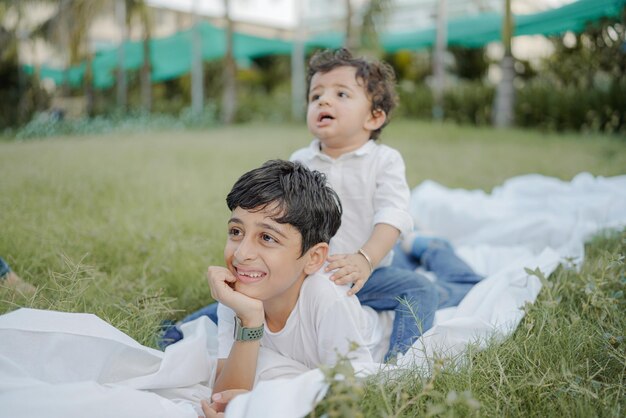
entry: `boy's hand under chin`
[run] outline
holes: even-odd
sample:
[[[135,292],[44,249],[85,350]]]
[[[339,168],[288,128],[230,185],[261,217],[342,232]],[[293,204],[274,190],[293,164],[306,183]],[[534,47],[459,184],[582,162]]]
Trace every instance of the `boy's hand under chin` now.
[[[217,301],[231,308],[244,323],[249,322],[262,322],[264,317],[264,311],[262,301],[247,296],[233,289],[237,278],[227,269],[223,267],[213,266],[209,266],[207,273],[207,278],[211,291],[212,297]]]
[[[355,294],[362,289],[371,274],[370,268],[366,259],[361,254],[335,254],[327,258],[329,264],[325,267],[325,272],[336,270],[330,277],[332,281],[339,285],[354,283],[353,287],[347,292],[350,296]]]

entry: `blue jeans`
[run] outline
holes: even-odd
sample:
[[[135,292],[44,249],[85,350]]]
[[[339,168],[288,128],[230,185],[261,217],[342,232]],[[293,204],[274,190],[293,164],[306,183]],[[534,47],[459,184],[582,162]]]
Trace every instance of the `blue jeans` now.
[[[194,320],[204,315],[208,316],[216,325],[218,323],[218,319],[217,312],[218,302],[213,303],[190,314],[184,318],[181,322],[184,323]]]
[[[393,310],[395,314],[391,336],[389,349],[385,356],[385,361],[407,351],[413,343],[425,331],[432,327],[435,313],[438,305],[438,293],[433,283],[424,276],[417,273],[413,270],[391,266],[375,269],[362,289],[356,294],[361,303],[378,311]]]
[[[394,256],[391,266],[380,268],[374,271],[363,288],[356,294],[361,303],[378,311],[387,310],[395,310],[395,317],[390,342],[390,348],[385,357],[385,361],[399,353],[405,353],[415,340],[424,332],[432,327],[435,311],[441,308],[456,306],[476,283],[484,277],[475,273],[467,264],[458,257],[449,243],[441,238],[427,239],[428,245],[420,251],[420,257],[405,253],[398,244],[394,249]],[[414,270],[420,266],[434,273],[437,279],[434,283]]]
[[[217,325],[217,311],[218,303],[215,302],[192,313],[185,317],[180,322],[175,322],[171,320],[166,320],[161,323],[161,331],[157,338],[157,345],[161,350],[165,350],[166,347],[183,339],[183,334],[179,326],[182,323],[188,322],[203,316],[207,316]]]
[[[412,270],[421,266],[426,270],[434,273],[437,279],[434,283],[438,291],[439,297],[439,303],[437,309],[441,309],[458,305],[471,288],[484,277],[477,274],[462,260],[456,254],[451,246],[446,240],[433,238],[420,257],[416,257],[403,251],[398,244],[394,249],[394,257],[391,266]]]
[[[0,257],[0,280],[4,279],[6,275],[11,272],[11,270],[8,264]]]

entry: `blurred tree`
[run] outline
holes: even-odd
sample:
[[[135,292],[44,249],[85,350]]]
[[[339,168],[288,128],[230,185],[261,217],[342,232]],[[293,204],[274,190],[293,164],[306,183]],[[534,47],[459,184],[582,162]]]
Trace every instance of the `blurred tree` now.
[[[150,47],[152,35],[152,21],[150,9],[144,0],[126,0],[126,4],[129,15],[127,20],[127,24],[130,30],[131,21],[134,16],[138,17],[141,25],[143,36],[142,35],[143,63],[140,72],[141,98],[142,106],[145,111],[150,112],[152,108],[152,92],[151,69],[151,54]]]
[[[233,22],[230,15],[229,0],[223,0],[225,10],[226,30],[226,47],[224,59],[223,79],[224,83],[221,112],[220,118],[223,123],[230,124],[234,122],[237,106],[236,66],[233,49]]]
[[[47,2],[58,6],[52,15],[38,26],[32,33],[32,37],[38,37],[48,42],[52,48],[57,50],[60,55],[65,57],[66,69],[85,60],[86,64],[86,73],[84,79],[84,86],[88,115],[93,113],[93,102],[92,69],[93,52],[90,48],[89,35],[89,30],[95,18],[103,12],[109,4],[105,2],[96,2],[88,0],[62,0]],[[66,80],[63,86],[65,96],[69,95],[69,84]]]
[[[61,0],[59,1],[48,1],[52,4],[56,3],[57,7],[53,14],[44,21],[33,31],[32,35],[43,39],[49,42],[51,47],[55,49],[61,54],[67,57],[67,65],[69,66],[77,64],[85,58],[88,47],[88,31],[96,16],[100,15],[106,4],[105,2],[95,2],[87,0]]]
[[[500,61],[501,79],[497,86],[492,115],[492,123],[497,127],[508,127],[513,123],[515,96],[514,81],[515,75],[514,58],[512,54],[511,42],[514,31],[514,25],[511,7],[511,0],[505,0],[505,7],[502,25],[502,42],[504,49],[504,55]]]
[[[29,32],[29,28],[24,28],[22,24],[26,5],[22,2],[14,0],[0,0],[0,98],[0,129],[19,125],[28,121],[36,111],[44,109],[48,104],[49,99],[46,93],[42,88],[39,81],[37,69],[35,67],[32,75],[26,75],[19,60],[21,42]]]
[[[553,54],[542,62],[537,81],[550,85],[553,93],[549,98],[563,97],[563,103],[557,103],[553,106],[569,114],[555,114],[551,116],[552,126],[558,129],[584,129],[615,133],[626,132],[626,6],[620,17],[602,20],[588,24],[584,32],[579,34],[567,33],[561,36],[551,38],[555,49]]]
[[[391,7],[392,0],[368,0],[363,7],[364,9],[360,31],[360,41],[357,48],[378,55],[382,55],[382,48],[379,41],[378,31],[382,24],[381,20],[384,20],[386,11]]]
[[[117,81],[116,85],[117,93],[117,102],[118,110],[123,112],[127,109],[128,95],[128,84],[127,75],[125,69],[126,55],[125,57],[126,50],[125,46],[129,39],[129,15],[127,12],[127,0],[115,0],[115,14],[119,31],[121,32],[121,37],[117,52],[118,61],[117,70]]]
[[[41,38],[45,40],[60,53],[66,56],[66,68],[84,61],[86,65],[86,71],[84,79],[84,85],[88,115],[93,113],[94,92],[93,87],[92,62],[94,53],[91,49],[89,31],[94,20],[111,8],[112,2],[98,2],[91,0],[66,0],[54,1],[41,1],[57,5],[56,11],[33,31],[33,36]],[[147,110],[151,110],[151,77],[150,50],[151,28],[150,13],[145,0],[121,0],[116,3],[125,10],[117,17],[121,19],[120,25],[124,28],[122,37],[125,42],[132,23],[133,17],[137,16],[142,25],[143,35],[144,62],[140,74],[143,107]],[[125,108],[126,98],[125,74],[122,69],[124,65],[124,58],[122,54],[118,78],[118,104]],[[64,85],[65,95],[69,95],[69,86]]]
[[[271,94],[276,87],[284,83],[290,76],[290,57],[283,55],[268,55],[266,56],[257,57],[253,59],[255,66],[259,71],[260,83],[267,94]]]
[[[204,77],[203,44],[201,28],[200,13],[199,8],[200,0],[193,0],[192,5],[192,47],[191,52],[192,56],[191,61],[191,107],[192,113],[195,117],[199,117],[202,113],[204,109],[204,99],[205,95],[204,90]]]
[[[416,51],[402,50],[391,54],[386,54],[384,60],[390,64],[394,69],[398,81],[410,81],[416,83],[423,83],[428,76],[432,74],[432,69],[431,54],[427,51]]]
[[[357,43],[356,29],[353,24],[354,14],[354,9],[351,0],[344,0],[344,3],[346,11],[345,25],[345,30],[344,47],[345,47],[351,50],[356,49],[358,41]]]
[[[468,80],[473,80],[480,81],[486,74],[489,66],[489,62],[486,56],[484,47],[476,48],[470,48],[458,46],[449,46],[448,51],[453,55],[455,60],[454,69],[454,73],[460,78]]]
[[[611,19],[605,19],[588,25],[585,31],[579,34],[567,33],[561,36],[551,38],[554,49],[554,53],[543,61],[543,69],[552,80],[562,86],[574,86],[585,89],[596,87],[607,87],[608,83],[626,81],[626,8],[624,8],[621,18]]]
[[[356,9],[354,0],[344,0],[345,12],[345,20],[344,47],[349,49],[354,52],[369,52],[381,56],[383,52],[378,39],[378,30],[377,25],[381,26],[381,20],[385,18],[385,13],[389,8],[393,0],[365,0],[359,3],[360,6]]]
[[[538,73],[537,72],[533,65],[529,60],[525,60],[517,58],[514,64],[516,79],[524,81],[529,81],[536,77]]]

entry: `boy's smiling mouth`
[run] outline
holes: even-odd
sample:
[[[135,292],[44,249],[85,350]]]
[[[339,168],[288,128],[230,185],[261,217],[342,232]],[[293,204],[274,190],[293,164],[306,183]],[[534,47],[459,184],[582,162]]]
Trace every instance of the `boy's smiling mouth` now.
[[[255,283],[261,281],[268,275],[264,272],[259,270],[248,269],[244,269],[236,267],[234,268],[237,273],[237,280],[245,284]]]

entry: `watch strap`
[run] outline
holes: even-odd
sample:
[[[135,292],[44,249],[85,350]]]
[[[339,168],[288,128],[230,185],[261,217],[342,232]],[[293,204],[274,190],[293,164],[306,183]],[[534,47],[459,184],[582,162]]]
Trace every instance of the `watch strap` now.
[[[234,319],[235,324],[234,331],[234,337],[235,341],[251,341],[258,340],[263,337],[264,331],[264,325],[257,327],[252,328],[244,327],[240,319],[236,315]]]

